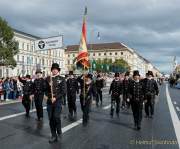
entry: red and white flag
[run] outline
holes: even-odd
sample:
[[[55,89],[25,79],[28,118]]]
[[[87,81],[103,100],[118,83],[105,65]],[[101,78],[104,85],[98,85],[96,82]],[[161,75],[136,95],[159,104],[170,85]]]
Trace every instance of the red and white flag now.
[[[83,66],[85,68],[89,68],[90,65],[89,60],[88,52],[87,48],[86,33],[87,35],[86,24],[87,8],[88,7],[85,7],[85,11],[83,19],[82,31],[80,43],[79,48],[79,52],[77,57],[76,58],[76,62],[77,66]]]

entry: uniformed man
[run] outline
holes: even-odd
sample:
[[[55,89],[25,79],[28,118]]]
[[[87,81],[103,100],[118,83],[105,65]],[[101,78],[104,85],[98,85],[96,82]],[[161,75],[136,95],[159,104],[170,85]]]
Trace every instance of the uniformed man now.
[[[19,81],[23,84],[23,94],[22,103],[25,108],[26,112],[26,117],[29,118],[30,116],[29,114],[31,103],[33,96],[33,82],[31,81],[31,77],[30,75],[26,75],[25,79],[23,79],[19,77]]]
[[[128,95],[128,86],[130,81],[129,74],[131,74],[127,71],[125,74],[125,76],[123,80],[123,97],[122,108],[124,109],[126,105],[129,110],[130,105],[130,101]]]
[[[72,119],[74,117],[75,119],[77,115],[76,106],[76,93],[79,93],[78,82],[76,78],[74,77],[73,72],[74,71],[69,71],[69,78],[67,80],[67,97],[69,112],[69,119]]]
[[[47,86],[48,86],[46,94],[48,98],[47,101],[47,108],[49,120],[49,123],[51,131],[52,136],[49,141],[49,143],[53,143],[58,141],[58,137],[61,137],[62,133],[61,126],[61,118],[60,116],[62,107],[62,103],[63,95],[66,94],[66,83],[64,78],[60,76],[60,69],[58,64],[57,63],[53,63],[51,68],[52,76],[47,78]]]
[[[100,75],[97,75],[96,84],[96,92],[97,90],[96,95],[96,104],[98,108],[99,104],[99,100],[101,103],[102,106],[102,92],[103,84],[103,80]]]
[[[139,130],[141,129],[142,113],[143,106],[144,92],[144,88],[143,83],[144,82],[140,81],[140,77],[139,70],[138,72],[137,70],[133,72],[133,77],[132,81],[130,81],[128,88],[128,92],[130,99],[131,106],[133,114],[135,127],[138,131]]]
[[[154,112],[155,96],[156,95],[160,94],[159,93],[159,91],[157,83],[154,79],[153,73],[152,71],[148,71],[147,76],[148,77],[144,80],[145,92],[145,109],[146,117],[149,118],[153,118]]]
[[[65,107],[67,103],[66,104],[67,100],[66,96],[67,96],[65,93],[63,96],[63,102],[62,103]],[[66,73],[65,78],[66,83],[67,85],[67,80],[69,77]]]
[[[42,72],[41,70],[37,70],[36,73],[36,80],[35,78],[33,87],[34,91],[34,98],[35,104],[37,115],[37,119],[38,121],[42,121],[43,119],[43,103],[44,93],[46,89],[46,83],[44,79],[43,80]]]
[[[122,84],[119,77],[119,73],[115,73],[115,77],[110,86],[109,94],[111,94],[111,110],[110,114],[112,118],[114,114],[115,104],[116,102],[116,111],[117,117],[119,117],[120,105],[120,96],[122,93]]]
[[[78,78],[78,82],[80,83],[81,88],[80,97],[81,109],[83,113],[83,124],[85,127],[88,123],[89,119],[89,111],[91,100],[93,90],[92,85],[92,75],[90,74],[86,74],[88,75],[83,75]]]

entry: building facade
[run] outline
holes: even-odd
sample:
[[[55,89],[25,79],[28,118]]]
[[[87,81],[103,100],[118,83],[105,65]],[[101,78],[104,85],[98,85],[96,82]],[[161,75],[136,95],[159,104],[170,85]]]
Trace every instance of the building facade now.
[[[89,44],[87,46],[89,54],[89,59],[92,60],[96,60],[111,59],[113,63],[116,59],[122,59],[126,61],[130,67],[130,71],[132,72],[134,70],[139,70],[139,71],[142,76],[146,76],[145,75],[148,70],[152,70],[153,72],[153,65],[147,60],[138,54],[135,50],[130,48],[124,44],[122,43],[117,42],[113,43],[109,43]],[[69,70],[73,69],[73,62],[78,53],[79,46],[77,45],[70,45],[65,49],[66,57],[66,66],[68,69]]]
[[[17,63],[17,65],[14,69],[7,67],[4,66],[0,68],[0,77],[8,77],[21,75],[23,76],[27,74],[34,75],[36,70],[37,69],[41,69],[44,75],[48,75],[50,73],[50,69],[53,62],[55,62],[59,64],[63,74],[65,71],[65,63],[64,58],[65,60],[65,54],[64,49],[55,49],[51,50],[51,49],[44,51],[37,51],[35,48],[35,40],[41,39],[39,37],[28,34],[20,31],[14,30],[14,38],[18,43],[19,53],[16,55],[14,57]]]

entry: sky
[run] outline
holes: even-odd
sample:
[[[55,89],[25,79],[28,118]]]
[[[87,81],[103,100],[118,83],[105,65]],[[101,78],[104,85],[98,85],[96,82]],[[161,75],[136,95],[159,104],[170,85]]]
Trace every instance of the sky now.
[[[180,16],[179,18],[180,10],[180,0],[0,0],[0,16],[6,20],[10,26],[18,30],[38,36],[43,37],[41,38],[62,34],[64,37],[64,45],[78,44],[80,40],[81,29],[82,25],[82,19],[84,11],[84,7],[87,6],[88,11],[87,20],[87,39],[89,43],[121,42],[134,49],[141,55],[148,60],[162,72],[169,73],[173,70],[173,60],[175,55],[180,64]],[[98,32],[100,32],[100,41],[97,37]]]

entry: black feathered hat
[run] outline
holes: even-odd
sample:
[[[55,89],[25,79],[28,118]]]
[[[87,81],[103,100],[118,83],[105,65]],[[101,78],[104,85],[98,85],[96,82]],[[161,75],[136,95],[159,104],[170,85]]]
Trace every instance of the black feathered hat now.
[[[130,74],[130,72],[128,70],[125,74],[125,76],[129,76]]]
[[[136,70],[134,71],[133,72],[133,77],[136,76],[140,76],[139,72],[140,71]]]
[[[119,77],[119,73],[117,71],[115,74],[115,77]]]
[[[37,69],[36,72],[36,74],[41,73],[42,75],[42,73],[41,69]]]
[[[69,75],[73,75],[73,71],[69,71]]]
[[[154,76],[152,71],[148,71],[147,75],[149,76],[150,75]]]
[[[26,78],[30,79],[31,77],[31,76],[27,74],[26,77]]]
[[[59,64],[55,63],[53,63],[51,68],[51,72],[53,69],[58,69],[56,70],[60,71]]]

